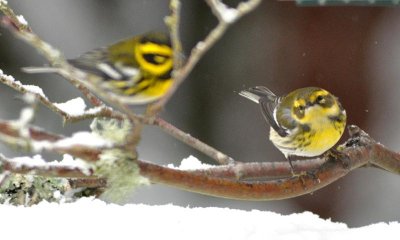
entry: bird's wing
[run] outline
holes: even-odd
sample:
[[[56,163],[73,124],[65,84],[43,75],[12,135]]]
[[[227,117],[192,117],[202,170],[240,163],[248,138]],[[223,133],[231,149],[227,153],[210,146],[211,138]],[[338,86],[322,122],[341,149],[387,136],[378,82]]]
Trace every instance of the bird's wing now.
[[[288,130],[280,126],[276,119],[275,114],[275,110],[279,103],[279,99],[272,91],[265,87],[261,86],[257,86],[241,92],[240,95],[260,104],[262,113],[264,118],[275,131],[282,137],[288,136]]]
[[[117,57],[113,55],[119,55],[121,54],[118,52],[111,56],[107,48],[100,48],[87,52],[75,59],[67,60],[71,65],[85,71],[101,77],[106,80],[127,80],[135,82],[141,78],[141,74],[140,70],[136,67],[134,63],[125,63],[125,61],[114,61],[117,59],[125,60],[126,56],[122,56],[119,58],[115,58]],[[131,60],[129,61],[134,61],[134,56],[128,56]]]
[[[280,126],[276,119],[275,114],[275,110],[278,104],[279,104],[278,100],[273,102],[266,98],[260,98],[259,102],[261,107],[262,115],[263,113],[264,118],[277,133],[282,137],[286,137],[288,134],[288,130]]]

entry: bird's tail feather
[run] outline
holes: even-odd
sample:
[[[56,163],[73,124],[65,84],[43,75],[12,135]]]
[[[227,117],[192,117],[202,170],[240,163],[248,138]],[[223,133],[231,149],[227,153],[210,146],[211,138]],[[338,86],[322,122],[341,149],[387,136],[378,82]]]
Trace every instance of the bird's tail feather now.
[[[275,102],[277,98],[277,97],[272,91],[265,87],[261,86],[258,86],[250,88],[247,90],[243,90],[238,94],[254,102],[259,103],[260,98],[266,98],[273,102]]]

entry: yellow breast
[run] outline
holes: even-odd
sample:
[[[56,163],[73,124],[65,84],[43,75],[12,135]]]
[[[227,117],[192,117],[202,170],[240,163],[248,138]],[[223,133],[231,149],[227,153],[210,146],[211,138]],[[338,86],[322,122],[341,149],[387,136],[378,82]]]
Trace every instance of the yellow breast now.
[[[292,155],[310,157],[317,156],[322,154],[334,146],[339,140],[344,131],[345,125],[344,121],[340,123],[329,118],[330,115],[320,111],[327,111],[319,107],[307,112],[306,117],[307,121],[303,120],[302,124],[307,124],[308,128],[307,131],[299,126],[292,130],[288,136],[282,137],[271,128],[270,133],[270,139],[274,144],[286,157]]]
[[[330,121],[325,123],[318,126],[312,126],[311,129],[315,129],[315,131],[311,131],[305,134],[309,139],[304,146],[301,146],[303,154],[300,156],[316,156],[320,155],[334,146],[339,140],[343,132],[344,127],[338,127],[337,125]]]

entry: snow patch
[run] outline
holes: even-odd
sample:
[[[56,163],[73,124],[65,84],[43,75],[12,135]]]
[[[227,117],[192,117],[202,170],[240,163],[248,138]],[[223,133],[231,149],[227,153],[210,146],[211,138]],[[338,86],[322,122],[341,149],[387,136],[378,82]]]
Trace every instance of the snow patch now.
[[[63,103],[55,103],[54,105],[61,110],[66,113],[72,116],[77,116],[81,115],[85,113],[86,105],[84,101],[81,97],[77,97],[79,98],[75,98]]]
[[[230,23],[232,23],[238,18],[239,14],[238,10],[231,8],[227,8],[222,12],[221,12],[222,14],[221,15],[225,22]]]
[[[18,17],[17,15],[17,18],[20,24],[27,26],[28,24],[28,23],[24,17],[23,15],[19,15]]]
[[[78,232],[81,239],[185,239],[203,240],[208,239],[240,239],[297,240],[301,239],[324,240],[332,240],[377,239],[394,240],[399,238],[400,226],[399,222],[385,223],[379,223],[359,228],[349,228],[344,224],[322,219],[316,215],[309,212],[287,215],[281,215],[277,213],[256,210],[248,211],[224,208],[193,208],[170,205],[152,206],[141,204],[128,204],[124,205],[108,204],[100,200],[91,198],[81,198],[77,202],[60,204],[54,203],[42,202],[31,207],[17,207],[4,204],[0,206],[0,211],[3,215],[0,219],[0,225],[7,230],[2,233],[2,238],[13,238],[17,232],[19,239],[49,239],[54,240],[54,235],[62,239],[75,239]],[[65,226],[70,226],[73,222],[73,228],[65,232]],[[46,226],[42,232],[37,230],[43,228],[44,222]],[[20,223],[23,218],[23,232]],[[56,221],[50,221],[59,215]],[[88,231],[88,229],[95,229],[95,231]]]
[[[214,0],[213,3],[213,5],[217,11],[224,22],[229,23],[233,23],[239,16],[239,12],[237,9],[229,7],[222,2],[220,1]]]
[[[97,107],[91,108],[85,111],[85,114],[96,114],[100,112],[104,109],[104,106],[101,106]]]
[[[62,139],[58,141],[53,144],[54,147],[66,148],[77,145],[81,145],[91,147],[111,147],[113,146],[112,142],[107,140],[96,134],[95,134],[88,132],[75,132],[71,137]]]
[[[176,167],[172,164],[170,164],[166,165],[170,168],[172,168],[182,170],[191,170],[206,169],[214,167],[215,166],[203,163],[200,161],[195,157],[191,155],[190,156],[182,160],[179,166],[177,167]]]
[[[47,163],[46,162],[42,157],[41,155],[36,155],[32,157],[28,156],[17,157],[9,159],[9,161],[13,163],[14,166],[18,168],[24,166],[43,166]]]
[[[86,105],[84,101],[81,97],[78,97],[63,103],[54,103],[54,105],[62,111],[66,113],[71,116],[80,116],[86,114],[96,114],[102,111],[104,107],[104,106],[95,107],[90,109],[86,110]]]
[[[0,68],[0,78],[5,79],[2,81],[8,81],[9,83],[5,82],[7,83],[4,84],[11,85],[11,83],[24,89],[28,92],[29,92],[40,95],[41,96],[47,99],[47,98],[40,87],[33,85],[25,85],[23,84],[19,81],[15,80],[15,79],[13,76],[4,74],[2,70]]]
[[[33,109],[29,107],[25,107],[27,108],[23,108],[20,113],[20,117],[18,121],[20,124],[20,126],[24,126],[30,122],[33,119],[34,115],[34,109]]]
[[[80,169],[84,171],[88,169],[88,164],[82,160],[77,158],[75,160],[71,155],[65,154],[64,153],[62,161],[55,160],[50,162],[45,161],[42,157],[41,155],[34,155],[33,157],[27,156],[17,157],[9,159],[10,162],[17,168],[25,166],[34,167],[58,166],[61,167],[76,168]]]
[[[13,82],[15,81],[15,78],[13,76],[4,74],[2,70],[0,68],[0,77],[8,81]]]
[[[44,93],[42,89],[39,87],[35,85],[24,85],[22,84],[18,81],[17,81],[20,85],[30,92],[33,93],[37,94],[47,99],[47,98]]]

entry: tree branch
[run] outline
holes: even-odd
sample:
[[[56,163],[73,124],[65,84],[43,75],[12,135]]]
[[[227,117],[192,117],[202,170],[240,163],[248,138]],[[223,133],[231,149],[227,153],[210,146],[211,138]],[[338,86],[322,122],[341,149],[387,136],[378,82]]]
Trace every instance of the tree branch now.
[[[239,165],[219,167],[219,172],[224,172],[224,177],[208,175],[207,170],[189,171],[185,171],[163,167],[158,165],[146,162],[139,162],[140,169],[143,176],[148,177],[151,181],[177,187],[189,191],[225,198],[247,200],[275,200],[291,198],[313,192],[341,178],[351,171],[364,165],[390,162],[392,163],[399,162],[400,155],[385,148],[371,139],[367,134],[360,130],[358,130],[356,135],[352,136],[343,146],[342,155],[337,155],[334,159],[330,155],[325,156],[324,159],[312,159],[313,163],[309,167],[314,165],[317,162],[324,161],[325,163],[313,170],[306,168],[309,173],[304,175],[276,180],[260,181],[243,181],[237,179],[243,174],[247,177],[252,177],[250,173],[256,173],[257,177],[261,176],[270,172],[277,173],[272,169],[262,168],[254,170],[254,165],[245,163]],[[286,169],[283,172],[286,176],[289,169],[289,163],[280,163]],[[392,157],[392,159],[381,159],[376,156]],[[345,168],[342,162],[346,162]],[[297,166],[297,161],[293,164]],[[308,162],[309,160],[300,160]],[[272,163],[269,167],[273,167]]]
[[[400,163],[400,154],[391,151],[375,141],[367,134],[355,126],[350,126],[351,136],[341,147],[340,154],[327,154],[322,158],[294,161],[293,163],[296,169],[309,172],[307,174],[288,178],[290,167],[287,162],[265,163],[240,163],[202,170],[182,170],[174,169],[139,160],[137,162],[140,169],[140,173],[154,183],[160,183],[190,191],[219,197],[248,200],[275,200],[295,197],[315,191],[341,178],[351,171],[363,166],[379,166],[393,173],[399,174]],[[81,146],[78,150],[65,150],[61,151],[79,157],[87,155],[86,159],[96,160],[94,156],[99,156],[101,150],[85,146]],[[50,140],[57,138],[50,134],[41,133],[36,128],[37,136],[46,137]],[[270,178],[269,177],[280,178],[276,180],[247,181],[243,179]],[[13,136],[18,135],[18,131],[2,131]],[[0,121],[0,130],[8,124]],[[60,153],[59,149],[52,149],[56,152]]]
[[[1,155],[0,156],[0,169],[14,173],[23,174],[28,174],[41,176],[48,177],[54,177],[77,178],[84,178],[82,179],[91,178],[97,178],[92,175],[94,170],[87,169],[88,172],[86,172],[80,168],[76,167],[65,166],[57,165],[43,165],[45,164],[40,165],[32,163],[30,164],[26,164],[15,161],[8,159]]]
[[[231,179],[208,176],[203,174],[193,174],[187,171],[183,171],[179,170],[162,167],[151,163],[147,163],[139,162],[140,169],[143,176],[148,177],[151,181],[164,184],[186,190],[207,195],[232,199],[251,200],[276,200],[290,198],[310,193],[321,188],[346,175],[350,171],[337,164],[330,164],[321,169],[312,176],[308,175],[297,177],[281,180],[276,180],[253,182],[240,181]]]

